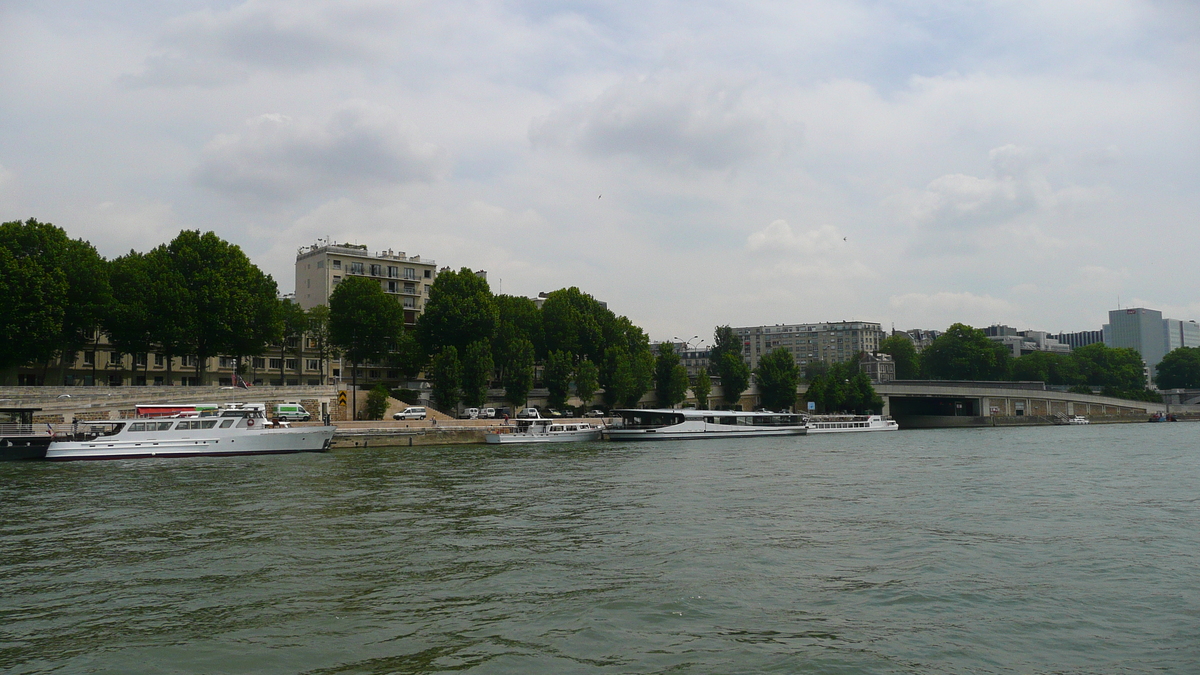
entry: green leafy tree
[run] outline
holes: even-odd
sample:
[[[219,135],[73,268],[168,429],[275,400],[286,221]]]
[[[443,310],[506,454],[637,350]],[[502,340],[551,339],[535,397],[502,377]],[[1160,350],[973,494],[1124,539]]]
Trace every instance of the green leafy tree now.
[[[790,352],[780,346],[760,358],[758,367],[754,371],[763,406],[768,409],[776,411],[791,409],[795,406],[797,386],[800,378],[799,370]]]
[[[163,354],[166,366],[165,381],[166,385],[173,385],[173,369],[174,357],[188,354],[190,337],[197,329],[194,323],[194,314],[186,307],[191,298],[183,275],[174,265],[171,252],[164,243],[145,254],[145,262],[149,283],[145,290],[145,296],[150,307],[154,308],[155,315],[151,328],[151,339],[159,352]]]
[[[599,370],[591,360],[585,358],[576,366],[575,379],[577,396],[581,399],[583,407],[590,407],[599,386],[598,382]]]
[[[268,343],[280,337],[277,289],[275,282],[252,263],[238,247],[223,240],[214,233],[185,230],[166,246],[164,256],[174,272],[172,278],[185,302],[171,310],[182,315],[182,322],[188,329],[183,335],[183,347],[197,359],[196,375],[202,381],[208,358],[221,354],[242,355],[262,353]]]
[[[1157,373],[1156,382],[1160,389],[1191,388],[1200,388],[1200,348],[1179,347],[1166,354],[1157,367]]]
[[[299,305],[290,299],[280,299],[277,308],[279,325],[281,326],[280,355],[280,385],[286,385],[285,373],[286,353],[289,343],[294,344],[293,350],[298,362],[301,351],[303,338],[309,323],[309,318],[307,314]],[[302,364],[297,363],[298,369]]]
[[[494,336],[498,320],[498,307],[486,280],[465,267],[456,272],[449,271],[441,272],[431,287],[424,311],[417,321],[416,328],[417,339],[427,354],[432,355],[449,346],[455,346],[461,354],[469,344],[482,340],[491,340]]]
[[[390,394],[388,389],[382,384],[377,384],[368,393],[364,415],[367,420],[382,420],[387,410]]]
[[[387,357],[388,367],[397,369],[402,377],[410,380],[416,377],[424,368],[428,361],[426,354],[417,340],[414,331],[405,329],[396,341],[394,349]],[[490,360],[491,355],[489,350],[488,356]]]
[[[529,298],[520,296],[496,295],[495,300],[498,311],[498,323],[493,339],[493,352],[497,357],[497,367],[502,370],[504,365],[499,361],[499,355],[509,353],[509,344],[519,339],[527,339],[535,348],[535,358],[544,358],[546,354],[542,312],[535,301]]]
[[[911,339],[904,335],[896,333],[881,341],[877,351],[883,353],[891,355],[896,369],[896,379],[903,380],[912,380],[920,377],[920,358]]]
[[[1012,360],[1011,372],[1013,379],[1023,381],[1040,381],[1054,385],[1076,385],[1084,383],[1084,378],[1079,369],[1077,360],[1070,354],[1063,354],[1038,351],[1018,357]]]
[[[0,305],[0,372],[28,363],[48,361],[58,349],[67,312],[68,279],[61,262],[67,238],[63,231],[49,224],[30,219],[24,222],[16,221],[0,224],[0,292],[5,300]]]
[[[97,252],[91,244],[81,240],[67,240],[64,232],[61,264],[66,272],[67,282],[66,310],[64,314],[62,333],[56,351],[65,357],[71,357],[90,342],[98,341],[102,325],[114,308],[110,278],[111,267]]]
[[[544,377],[545,384],[548,390],[548,403],[551,408],[560,409],[564,408],[569,395],[571,378],[574,372],[573,356],[565,350],[555,350],[550,353],[545,362]]]
[[[827,375],[830,369],[830,365],[824,361],[814,360],[806,364],[803,369],[803,380],[810,383],[823,376]]]
[[[1135,350],[1127,348],[1110,348],[1102,343],[1096,343],[1075,349],[1072,355],[1086,384],[1101,387],[1113,392],[1144,390],[1146,385],[1143,360]]]
[[[337,357],[339,353],[332,343],[330,319],[330,311],[328,305],[317,305],[307,311],[308,323],[306,330],[313,343],[313,348],[318,358],[319,370],[324,378],[326,371],[326,364],[331,360]]]
[[[720,326],[714,330],[714,346],[710,353],[710,362],[714,371],[721,379],[724,404],[729,407],[736,405],[740,399],[742,393],[749,387],[750,373],[749,367],[742,358],[742,341],[729,326]]]
[[[356,406],[356,378],[359,367],[364,362],[382,359],[399,339],[403,330],[403,311],[399,303],[384,292],[378,282],[365,277],[349,276],[336,287],[329,297],[330,317],[330,337],[332,345],[341,351],[351,364],[352,394]]]
[[[535,352],[533,344],[527,339],[521,338],[507,347],[508,351],[506,355],[507,363],[504,369],[502,380],[505,391],[505,399],[516,408],[523,407],[533,386],[533,376]]]
[[[655,386],[659,407],[672,408],[685,399],[687,390],[689,384],[686,367],[682,365],[680,357],[671,344],[667,343],[660,343],[658,347],[658,353],[655,364]]]
[[[154,338],[155,324],[158,319],[157,308],[151,304],[147,291],[153,284],[146,255],[131,250],[127,255],[116,258],[110,264],[110,280],[113,296],[112,309],[104,319],[103,328],[113,346],[121,352],[135,354],[147,354],[144,373],[148,379],[149,354],[155,347]]]
[[[955,323],[922,352],[921,363],[929,379],[990,381],[1003,379],[1008,375],[1011,358],[1010,350],[1001,343],[990,340],[983,331],[961,323]]]
[[[711,379],[706,369],[701,369],[697,375],[695,381],[692,385],[692,389],[697,401],[697,408],[703,410],[707,410],[709,405],[709,396],[711,392]]]
[[[813,402],[818,412],[829,413],[843,411],[859,414],[874,413],[882,410],[883,402],[874,389],[868,376],[859,370],[856,360],[848,362],[833,364],[824,375],[818,376],[811,382],[804,397],[806,401]]]
[[[453,346],[446,346],[432,360],[429,376],[431,381],[433,397],[442,411],[452,415],[456,410],[462,395],[460,384],[462,380],[462,367],[458,355],[458,350]]]
[[[560,350],[582,358],[597,359],[602,358],[609,343],[619,341],[605,335],[605,327],[613,322],[615,316],[591,296],[574,287],[551,292],[547,295],[542,307],[542,319],[547,353]]]
[[[462,361],[462,370],[463,376],[462,387],[463,401],[466,406],[477,407],[483,406],[487,399],[487,391],[494,369],[493,360],[489,341],[481,340],[468,345],[464,353]]]

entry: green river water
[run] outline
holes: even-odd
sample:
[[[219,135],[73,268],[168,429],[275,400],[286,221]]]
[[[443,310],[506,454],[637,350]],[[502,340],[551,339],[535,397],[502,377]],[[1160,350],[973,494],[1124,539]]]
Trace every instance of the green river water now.
[[[1200,673],[1200,425],[1182,423],[928,431],[701,442],[367,449],[302,455],[0,464],[0,673]]]

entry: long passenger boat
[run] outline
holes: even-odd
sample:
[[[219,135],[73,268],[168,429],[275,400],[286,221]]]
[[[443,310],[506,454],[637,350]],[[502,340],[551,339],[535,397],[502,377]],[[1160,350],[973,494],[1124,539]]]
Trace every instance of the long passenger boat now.
[[[129,419],[84,422],[72,427],[72,431],[56,435],[45,454],[47,460],[70,460],[235,455],[317,452],[328,450],[336,427],[332,426],[291,427],[284,423],[273,423],[265,418],[262,405],[248,405],[220,410],[207,410],[181,417]]]
[[[890,431],[899,430],[898,423],[890,418],[879,415],[827,415],[808,418],[808,434]]]
[[[808,431],[803,416],[789,413],[722,411],[714,411],[690,409],[618,409],[613,411],[614,423],[604,431],[609,440],[670,440],[732,438],[764,436],[802,435]]]

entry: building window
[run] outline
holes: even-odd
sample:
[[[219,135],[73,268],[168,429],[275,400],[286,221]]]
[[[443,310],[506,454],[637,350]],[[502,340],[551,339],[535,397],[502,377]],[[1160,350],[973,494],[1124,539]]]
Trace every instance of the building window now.
[[[262,357],[253,357],[253,368],[265,368],[265,359]]]
[[[236,359],[233,357],[220,357],[219,362],[219,366],[222,368],[236,368]]]
[[[383,266],[379,264],[370,264],[370,274],[373,276],[383,276]]]
[[[404,274],[403,279],[411,279],[415,280],[417,277],[415,268],[404,268]]]
[[[285,368],[289,370],[295,370],[297,367],[297,360],[293,358],[285,359]]]
[[[365,268],[364,263],[360,262],[351,262],[348,264],[348,268],[347,272],[350,274],[363,275]]]
[[[95,365],[95,351],[85,351],[83,354],[83,365]]]
[[[424,278],[428,279],[431,278],[431,270],[426,269],[428,270],[424,270]]]
[[[398,286],[396,281],[388,281],[387,284],[387,291],[390,293],[394,293],[398,292]]]
[[[410,294],[416,294],[416,288],[414,284],[410,283],[405,283],[404,288],[404,292]]]
[[[318,260],[317,263],[317,268],[319,269],[323,269],[325,265],[323,260]]]
[[[282,366],[282,360],[278,358],[270,358],[269,361],[269,368],[273,370],[279,370]]]
[[[333,269],[341,270],[341,261],[336,259],[332,261],[333,265]]]
[[[155,354],[154,361],[154,366],[160,367],[164,365],[164,356],[161,354]]]
[[[139,354],[135,354],[133,362],[135,366],[147,366],[148,355],[144,353]]]
[[[391,278],[398,278],[400,274],[399,273],[399,267],[395,266],[388,266],[388,276]]]
[[[190,355],[185,355],[181,357],[181,366],[186,367],[195,367],[197,364],[197,357]]]
[[[314,371],[319,370],[319,359],[306,359],[306,369]]]
[[[403,297],[403,308],[415,308],[415,299],[411,297]]]

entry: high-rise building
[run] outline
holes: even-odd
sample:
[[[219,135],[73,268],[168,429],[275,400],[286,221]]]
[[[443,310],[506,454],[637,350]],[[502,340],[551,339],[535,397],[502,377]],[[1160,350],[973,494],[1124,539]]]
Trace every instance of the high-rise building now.
[[[1073,349],[1077,349],[1084,346],[1091,344],[1104,342],[1103,330],[1095,330],[1093,331],[1082,331],[1071,333],[1063,333],[1049,336],[1062,343],[1068,345]]]
[[[365,245],[326,243],[320,243],[301,248],[296,259],[296,302],[306,310],[318,305],[327,304],[329,296],[340,282],[348,276],[362,276],[378,281],[384,292],[396,297],[404,308],[405,323],[411,326],[422,312],[438,270],[433,260],[422,260],[420,256],[408,256],[403,252],[384,251],[372,256]]]
[[[1109,311],[1109,322],[1106,326],[1105,342],[1111,347],[1120,348],[1132,348],[1141,355],[1152,376],[1157,365],[1165,354],[1166,340],[1162,315],[1160,311],[1143,308],[1129,308]]]
[[[884,336],[880,323],[855,321],[826,323],[796,324],[732,328],[743,344],[742,356],[751,369],[756,368],[760,357],[777,348],[784,348],[792,355],[797,365],[802,367],[810,363],[819,361],[829,364],[851,360],[858,352],[875,352]]]
[[[1173,319],[1163,319],[1165,338],[1164,349],[1166,353],[1181,347],[1200,347],[1200,325],[1195,321],[1188,321]]]

